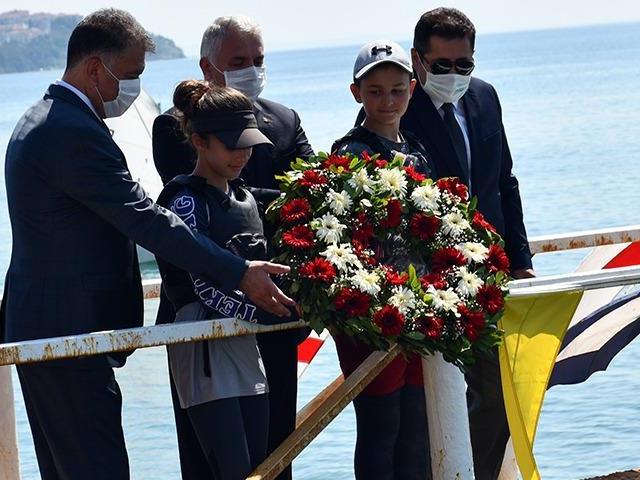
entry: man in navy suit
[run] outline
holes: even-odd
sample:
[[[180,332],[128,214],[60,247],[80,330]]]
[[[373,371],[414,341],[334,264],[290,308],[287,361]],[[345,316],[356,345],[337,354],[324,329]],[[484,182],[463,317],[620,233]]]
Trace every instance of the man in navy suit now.
[[[419,85],[415,90],[400,126],[416,135],[433,157],[438,177],[459,177],[470,188],[471,194],[478,198],[478,209],[496,228],[505,240],[507,253],[511,264],[511,274],[516,278],[533,277],[531,257],[524,223],[518,182],[512,171],[512,160],[502,121],[501,106],[495,90],[490,84],[471,76],[474,66],[475,27],[461,11],[451,8],[438,8],[422,15],[415,28],[412,53],[413,66]],[[477,480],[494,479],[498,476],[509,432],[503,402],[497,356],[479,358],[466,376],[475,474]]]
[[[264,48],[260,28],[250,17],[218,17],[206,30],[202,38],[200,66],[205,79],[218,85],[236,88],[251,99],[259,129],[274,145],[256,145],[242,176],[262,210],[280,194],[275,176],[290,169],[290,165],[297,157],[306,158],[313,154],[297,113],[288,107],[260,97],[266,82],[266,69],[264,63]],[[270,399],[269,452],[273,451],[295,428],[297,383],[297,345],[306,334],[305,330],[258,334],[258,342],[269,383]],[[196,154],[181,129],[175,110],[171,109],[155,119],[153,130],[153,152],[155,165],[165,184],[179,174],[191,173],[195,164]],[[179,435],[179,449],[183,479],[197,479],[206,477],[209,467],[200,449],[185,412],[181,409],[172,384],[172,392],[176,425]],[[157,321],[163,323],[173,320],[174,312],[168,301],[162,298]],[[288,466],[277,479],[284,480],[291,478],[291,470]],[[269,238],[269,225],[264,225]]]
[[[269,273],[286,273],[289,267],[260,262],[248,262],[196,235],[174,214],[154,204],[129,174],[124,156],[113,140],[103,118],[121,115],[138,96],[146,52],[154,49],[152,39],[133,17],[122,10],[104,9],[87,16],[73,31],[68,44],[67,67],[61,80],[50,86],[44,97],[26,112],[13,131],[6,155],[5,176],[13,240],[11,261],[5,284],[2,309],[6,340],[11,342],[140,326],[143,320],[143,298],[135,244],[139,244],[185,270],[202,275],[223,289],[241,289],[256,303],[279,315],[290,314],[284,304],[293,304],[270,280]],[[121,424],[121,395],[112,367],[123,366],[127,354],[111,354],[83,358],[21,365],[17,367],[42,478],[46,480],[129,479],[128,459]]]

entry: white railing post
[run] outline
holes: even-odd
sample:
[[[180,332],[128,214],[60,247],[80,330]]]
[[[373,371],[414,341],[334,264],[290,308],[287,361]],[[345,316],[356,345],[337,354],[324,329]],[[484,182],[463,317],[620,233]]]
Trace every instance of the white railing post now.
[[[20,480],[18,451],[16,431],[16,426],[13,391],[12,387],[11,370],[11,366],[0,366],[0,480]]]
[[[466,388],[463,374],[458,368],[444,360],[441,353],[422,357],[422,363],[427,413],[433,480],[470,480],[474,479],[473,465],[466,397]]]

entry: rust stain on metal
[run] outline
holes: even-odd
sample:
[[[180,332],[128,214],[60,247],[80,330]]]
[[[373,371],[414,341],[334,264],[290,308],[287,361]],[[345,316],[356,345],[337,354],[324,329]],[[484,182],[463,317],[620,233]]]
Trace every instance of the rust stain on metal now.
[[[584,248],[590,245],[588,243],[586,240],[571,240],[568,245],[570,250],[571,249],[575,249]]]
[[[560,248],[556,245],[551,243],[547,243],[540,246],[540,250],[543,252],[549,252],[558,251],[559,249]]]
[[[615,243],[613,238],[612,240],[612,238],[608,236],[601,235],[597,237],[596,236],[595,243],[597,246],[605,245],[609,245]]]
[[[20,350],[18,346],[13,346],[11,347],[3,347],[0,351],[0,365],[9,365],[18,362],[20,358]]]

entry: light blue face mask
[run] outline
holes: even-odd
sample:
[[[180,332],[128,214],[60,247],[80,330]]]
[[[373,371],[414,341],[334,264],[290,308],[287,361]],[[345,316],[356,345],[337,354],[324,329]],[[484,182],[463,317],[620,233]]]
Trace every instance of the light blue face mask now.
[[[132,79],[118,79],[108,67],[103,62],[103,65],[106,70],[114,79],[118,81],[119,88],[117,97],[113,100],[105,102],[96,86],[96,89],[102,102],[105,114],[105,118],[111,118],[121,116],[133,103],[139,95],[141,90],[141,82],[140,78]]]
[[[239,70],[221,71],[211,61],[212,67],[224,76],[226,86],[233,88],[239,91],[249,98],[253,103],[257,99],[264,89],[266,85],[266,68],[264,65],[259,67],[251,66]]]

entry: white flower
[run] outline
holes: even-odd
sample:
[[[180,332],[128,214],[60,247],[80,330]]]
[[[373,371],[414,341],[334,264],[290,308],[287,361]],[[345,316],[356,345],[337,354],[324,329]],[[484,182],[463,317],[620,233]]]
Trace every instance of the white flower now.
[[[451,289],[443,290],[437,290],[433,287],[429,287],[428,292],[432,294],[433,298],[433,305],[436,309],[440,310],[445,311],[457,312],[457,307],[460,300],[459,296]]]
[[[466,230],[471,228],[469,223],[463,216],[460,212],[455,211],[444,216],[442,220],[443,222],[443,229],[445,234],[454,237],[456,237],[463,233]]]
[[[331,189],[327,194],[327,202],[332,211],[337,215],[341,215],[349,211],[353,203],[351,198],[349,194],[345,191],[339,193]]]
[[[381,289],[379,285],[380,277],[378,273],[374,271],[368,271],[364,269],[360,269],[350,279],[354,286],[364,293],[372,295],[379,293]]]
[[[429,210],[437,213],[438,205],[438,201],[440,198],[440,192],[437,186],[433,185],[426,185],[415,188],[411,195],[411,198],[416,207],[424,211]]]
[[[406,193],[407,183],[404,170],[397,168],[385,169],[387,168],[378,170],[378,174],[380,179],[380,184],[384,191],[389,191],[399,197],[403,197]]]
[[[367,193],[372,193],[375,182],[374,180],[370,178],[365,168],[361,168],[347,183],[357,190],[361,190]]]
[[[409,289],[405,287],[401,286],[395,286],[393,292],[394,290],[394,295],[389,298],[389,304],[390,304],[398,308],[402,314],[406,315],[410,310],[415,308],[416,305],[414,293]]]
[[[458,282],[457,289],[462,295],[472,296],[476,295],[479,289],[483,285],[483,281],[474,273],[468,271],[466,267],[461,267],[459,270],[460,281]]]
[[[335,244],[339,242],[343,231],[346,227],[346,225],[340,223],[336,217],[326,212],[319,220],[319,227],[316,222],[313,226],[318,228],[315,235],[321,240],[329,244]]]
[[[478,263],[482,263],[487,257],[489,249],[480,243],[474,242],[466,242],[462,244],[455,247],[463,254],[467,261],[473,261]]]
[[[329,262],[342,271],[346,271],[351,264],[357,267],[361,267],[359,259],[353,252],[349,244],[344,243],[339,245],[329,245],[325,251],[321,252],[321,255],[325,256]]]
[[[360,202],[363,207],[368,208],[372,208],[373,206],[373,205],[369,199],[365,198],[366,199],[362,199],[361,202]]]

